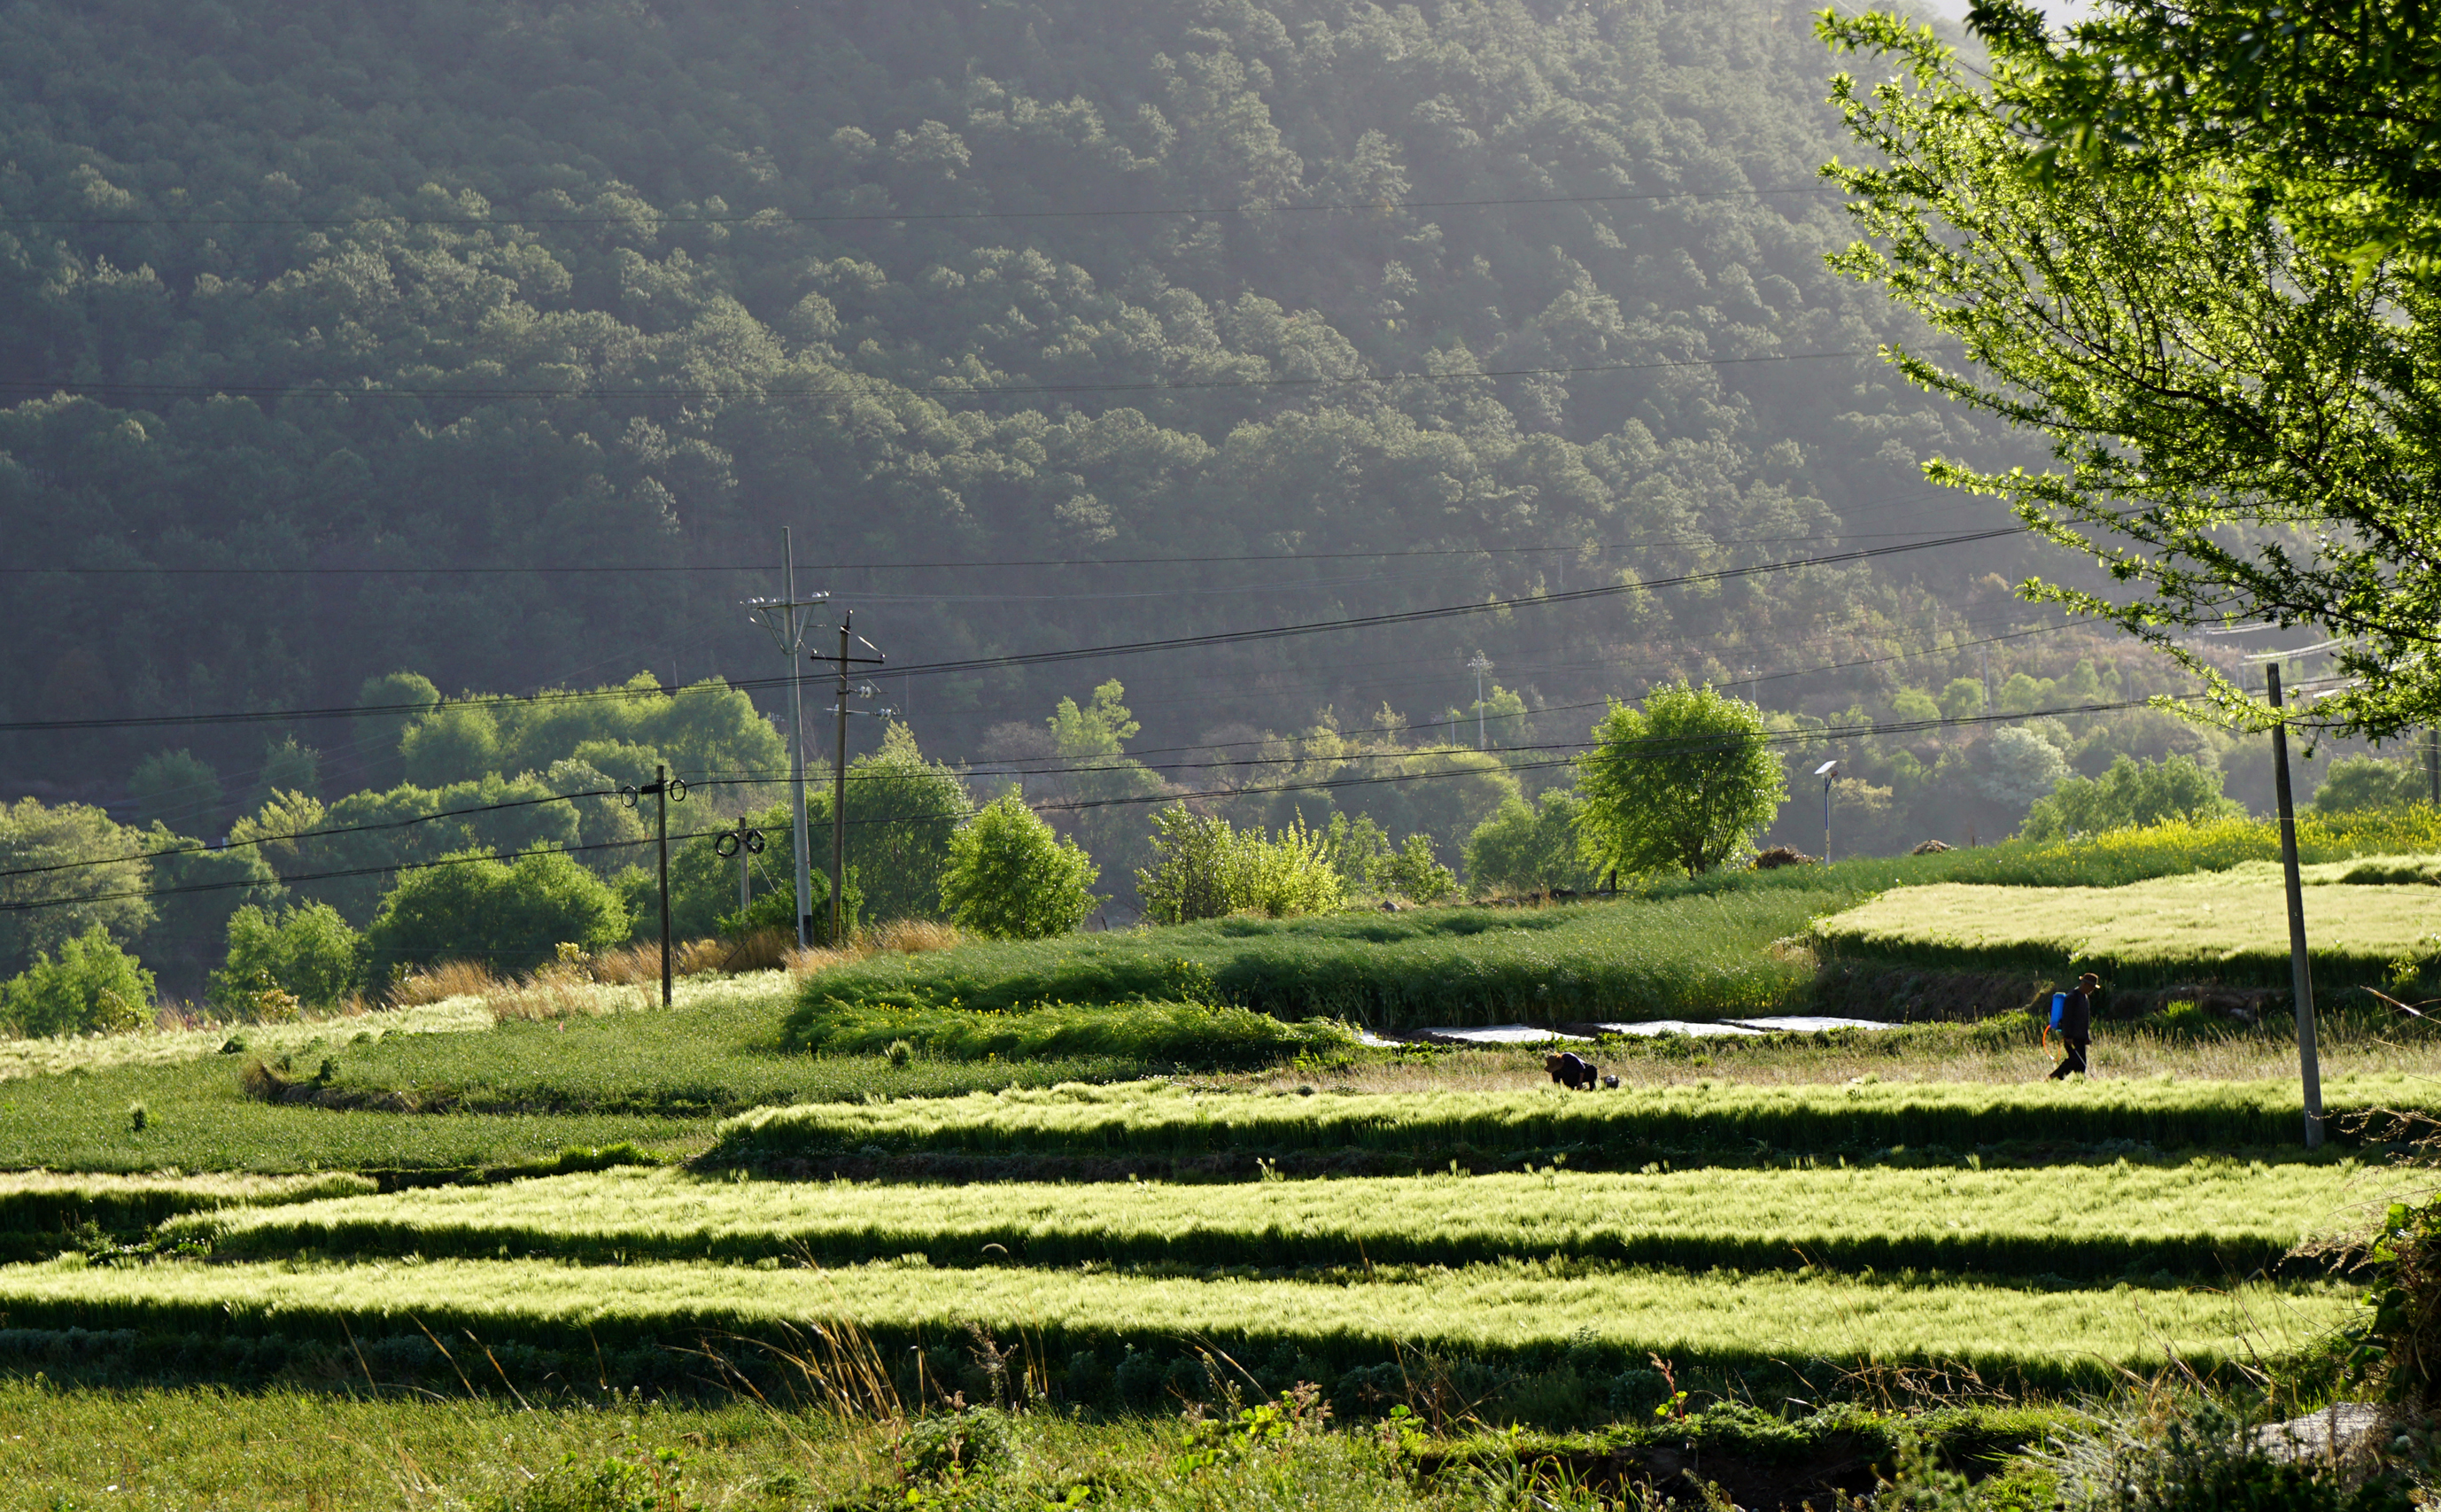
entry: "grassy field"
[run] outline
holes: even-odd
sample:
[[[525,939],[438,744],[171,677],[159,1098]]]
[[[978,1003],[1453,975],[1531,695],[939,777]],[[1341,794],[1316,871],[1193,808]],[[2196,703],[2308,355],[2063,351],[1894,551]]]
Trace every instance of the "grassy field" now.
[[[2157,986],[2198,980],[2282,987],[2289,981],[2289,948],[2284,886],[2277,865],[2251,860],[2216,872],[2156,879],[2113,889],[2006,887],[1947,883],[1891,891],[1817,924],[1815,935],[1831,960],[1876,960],[1959,970],[2016,969],[2065,976],[2090,969],[2116,986]],[[2359,981],[2389,980],[2394,962],[2441,956],[2441,890],[2415,884],[2370,885],[2344,881],[2361,866],[2339,861],[2306,869],[2304,902],[2317,981],[2335,989]]]
[[[1853,1429],[1869,1406],[1981,1401],[1994,1453],[2026,1440],[2058,1407],[2177,1360],[2212,1380],[2285,1370],[2357,1309],[2353,1288],[2280,1252],[2421,1181],[2367,1150],[2300,1153],[2292,1048],[2269,1031],[2188,1036],[2107,1026],[2091,1083],[2055,1085],[2023,1017],[1743,1041],[1634,1040],[1590,1050],[1626,1086],[1581,1096],[1550,1089],[1535,1051],[1365,1050],[1299,1019],[1335,1014],[1376,1024],[1745,1015],[1804,1002],[1815,967],[1789,937],[1896,886],[1909,902],[2004,882],[2023,918],[2059,864],[2112,874],[2218,869],[2186,887],[2243,888],[2253,834],[2191,832],[1660,884],[1615,902],[1263,921],[861,958],[812,973],[688,981],[667,1012],[633,990],[565,986],[316,1023],[0,1047],[0,1259],[1,1506],[295,1504],[571,1509],[1116,1505],[1394,1507],[1516,1504],[1539,1424],[1566,1473],[1675,1475],[1671,1457],[1717,1441],[1737,1505],[1778,1506],[1784,1478],[1890,1452],[1894,1431]],[[2434,1104],[2441,1041],[2341,1024],[2325,1047],[2333,1108]],[[1008,1404],[1006,1454],[960,1474],[914,1468],[955,1394]],[[1348,1428],[1240,1431],[1234,1411],[1303,1381]],[[2316,892],[2427,893],[2333,882]]]
[[[1975,1167],[1706,1170],[1634,1175],[1582,1174],[1556,1167],[1528,1174],[1175,1185],[1165,1183],[913,1185],[732,1182],[664,1170],[623,1169],[477,1188],[452,1188],[194,1213],[166,1224],[163,1239],[206,1242],[218,1258],[322,1254],[556,1258],[598,1265],[643,1260],[809,1261],[831,1266],[920,1255],[935,1266],[1253,1267],[1269,1270],[1492,1263],[1514,1256],[1699,1269],[1926,1269],[2088,1277],[2164,1271],[2206,1281],[2256,1272],[2306,1236],[2355,1225],[2411,1183],[2405,1174],[2342,1162],[2197,1161],[2153,1166],[2116,1162],[2009,1170]]]
[[[516,1260],[440,1260],[386,1265],[240,1264],[103,1268],[66,1263],[0,1268],[0,1302],[23,1348],[27,1331],[84,1329],[101,1364],[115,1341],[132,1350],[199,1334],[271,1342],[285,1362],[301,1343],[371,1348],[393,1368],[418,1358],[438,1377],[446,1361],[386,1342],[421,1335],[490,1346],[504,1383],[519,1384],[505,1344],[540,1351],[524,1369],[564,1373],[590,1351],[624,1352],[617,1372],[668,1385],[695,1367],[668,1351],[712,1340],[783,1340],[811,1323],[853,1325],[888,1358],[980,1328],[1074,1372],[1089,1353],[1115,1370],[1130,1346],[1178,1358],[1178,1341],[1200,1341],[1259,1360],[1286,1351],[1290,1370],[1318,1380],[1397,1362],[1403,1351],[1513,1367],[1550,1363],[1565,1353],[1616,1373],[1659,1355],[1704,1373],[1783,1379],[1808,1362],[1960,1363],[1991,1379],[2055,1389],[2098,1382],[2170,1350],[2205,1371],[2255,1352],[2282,1354],[2341,1321],[2354,1302],[2349,1289],[2315,1283],[2070,1291],[1950,1276],[1890,1281],[1820,1274],[1581,1270],[1528,1261],[1456,1269],[1422,1268],[1359,1285],[1225,1275],[1139,1276],[1043,1269],[943,1270],[906,1261],[817,1269],[659,1264],[591,1268]]]
[[[1209,1094],[1158,1084],[1100,1088],[1078,1086],[894,1103],[811,1105],[757,1110],[724,1123],[705,1164],[749,1166],[863,1152],[1094,1157],[1196,1156],[1227,1151],[1364,1150],[1416,1157],[1430,1165],[1459,1150],[1527,1155],[1565,1151],[1632,1160],[1651,1150],[1870,1151],[1899,1145],[1966,1151],[2022,1140],[2064,1148],[2119,1140],[2177,1147],[2243,1148],[2285,1144],[2300,1137],[2300,1097],[2294,1083],[2180,1083],[2167,1079],[1998,1086],[1947,1082],[1771,1087],[1698,1083],[1583,1094],[1550,1089],[1503,1092]],[[2441,1089],[2424,1077],[2402,1076],[2327,1079],[2325,1108],[2429,1106]]]
[[[832,967],[809,978],[787,1032],[791,1044],[820,1043],[841,1008],[1015,1010],[1044,1002],[1221,1001],[1287,1019],[1338,1018],[1382,1030],[1423,1025],[1658,1017],[1718,1018],[1767,1012],[1803,998],[1810,977],[1806,963],[1773,957],[1766,946],[1865,894],[1862,877],[1690,896],[1529,908],[1446,908],[1390,914],[1354,913],[1283,920],[1235,917],[1184,926],[1031,942],[979,942],[921,955],[884,955]]]

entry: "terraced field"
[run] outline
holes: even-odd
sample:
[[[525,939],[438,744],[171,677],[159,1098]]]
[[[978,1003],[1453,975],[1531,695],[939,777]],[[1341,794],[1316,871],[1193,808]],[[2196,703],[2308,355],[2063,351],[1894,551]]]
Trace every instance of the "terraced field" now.
[[[689,1260],[809,1262],[830,1266],[920,1257],[935,1268],[1106,1266],[1299,1270],[1495,1264],[1519,1257],[1691,1269],[1935,1269],[2032,1277],[2256,1273],[2304,1238],[2353,1222],[2393,1195],[2391,1173],[2348,1160],[2278,1163],[2204,1158],[2183,1162],[1989,1170],[1962,1165],[1578,1175],[1557,1166],[1522,1174],[1174,1185],[1157,1182],[891,1186],[874,1182],[736,1182],[637,1167],[511,1183],[194,1212],[163,1225],[164,1238],[208,1244],[221,1256],[272,1258],[300,1253],[482,1258],[507,1254],[596,1264]]]
[[[2290,1082],[2188,1082],[2168,1080],[2014,1084],[1878,1082],[1826,1086],[1742,1087],[1703,1082],[1574,1095],[1555,1089],[1409,1094],[1210,1095],[1165,1084],[1072,1085],[949,1098],[761,1108],[720,1125],[708,1163],[747,1166],[913,1152],[1114,1159],[1205,1157],[1239,1151],[1365,1152],[1391,1161],[1412,1153],[1437,1167],[1455,1152],[1517,1154],[1577,1151],[1618,1161],[1647,1152],[1870,1152],[1903,1144],[1965,1151],[2015,1142],[2074,1145],[2130,1140],[2166,1148],[2241,1148],[2283,1144],[2302,1137],[2299,1093]],[[2433,1099],[2432,1084],[2412,1075],[2333,1077],[2323,1084],[2326,1110],[2422,1106]]]

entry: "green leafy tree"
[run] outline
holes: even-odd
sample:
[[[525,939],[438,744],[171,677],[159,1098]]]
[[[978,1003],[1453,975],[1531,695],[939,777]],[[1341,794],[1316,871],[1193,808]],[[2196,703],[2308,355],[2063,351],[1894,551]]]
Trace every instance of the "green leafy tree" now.
[[[950,862],[940,882],[943,911],[963,927],[991,938],[1032,939],[1065,933],[1076,928],[1101,901],[1088,891],[1099,873],[1088,855],[1072,841],[1058,837],[1012,792],[982,807],[950,839]]]
[[[308,1009],[326,1011],[336,1007],[360,976],[364,945],[357,932],[328,904],[309,903],[276,913],[249,904],[233,912],[226,927],[228,948],[225,966],[213,974],[208,996],[216,1007],[226,1009],[257,998],[265,984],[275,985]]]
[[[401,740],[400,756],[407,783],[420,787],[437,788],[498,773],[503,763],[498,720],[492,709],[482,702],[446,703],[407,729]]]
[[[1349,815],[1333,811],[1323,835],[1331,864],[1341,879],[1344,892],[1354,893],[1373,891],[1376,871],[1397,852],[1387,835],[1370,814]]]
[[[354,707],[363,711],[354,716],[356,762],[367,787],[385,788],[395,786],[406,779],[401,747],[407,730],[443,701],[438,688],[429,678],[408,670],[363,679]]]
[[[188,749],[157,751],[137,764],[127,787],[138,821],[164,823],[186,829],[216,833],[225,795],[220,778],[212,766]]]
[[[1912,383],[2048,439],[2056,467],[2042,471],[1981,468],[1949,458],[1926,464],[1934,480],[2003,498],[2032,530],[2107,569],[2106,590],[2032,579],[2021,591],[2114,624],[2185,666],[2223,719],[2260,727],[2268,711],[2196,649],[2192,629],[2233,617],[2315,627],[2340,641],[2335,659],[2354,681],[2290,717],[2314,726],[2382,735],[2441,717],[2441,659],[2429,655],[2441,610],[2441,517],[2432,510],[2441,388],[2432,383],[2436,289],[2388,261],[2356,262],[2300,243],[2239,165],[2143,133],[2179,126],[2141,112],[2117,122],[2144,162],[2058,156],[2031,172],[2016,86],[2056,63],[2037,29],[1996,27],[1994,87],[1969,76],[1927,30],[1872,12],[1820,21],[1827,40],[1894,61],[1904,76],[1866,89],[1840,74],[1833,97],[1866,159],[1832,167],[1868,237],[1834,260],[1850,276],[1877,285],[1964,351],[1967,366],[1901,350],[1892,360]],[[2304,117],[2274,135],[2320,130]]]
[[[1577,829],[1582,803],[1573,789],[1559,788],[1545,792],[1537,802],[1510,798],[1469,837],[1463,855],[1468,884],[1476,890],[1519,894],[1556,891],[1584,891],[1595,883],[1579,848]]]
[[[1148,919],[1157,924],[1173,925],[1223,916],[1232,910],[1229,885],[1229,867],[1235,833],[1225,819],[1197,813],[1181,804],[1166,806],[1151,815],[1153,865],[1136,873],[1138,893]]]
[[[98,926],[118,940],[132,940],[152,925],[156,913],[143,893],[152,880],[144,834],[116,824],[102,808],[81,804],[47,805],[27,797],[13,804],[0,804],[0,903],[33,906],[0,911],[0,972],[23,971],[41,954],[56,954]]]
[[[572,943],[590,954],[622,944],[629,937],[631,918],[618,896],[601,878],[560,852],[536,850],[507,863],[476,851],[407,873],[383,900],[364,937],[369,980],[377,985],[388,983],[401,967],[455,960],[476,961],[499,973],[526,971],[556,959],[560,944]]]
[[[0,985],[0,1020],[21,1037],[44,1037],[84,1033],[122,1031],[138,1027],[152,1016],[155,979],[112,940],[105,928],[97,924],[81,935],[62,942],[56,962],[48,953],[38,954],[25,972]]]
[[[877,920],[937,917],[941,878],[949,864],[951,839],[976,808],[964,780],[947,765],[926,760],[908,727],[893,721],[886,727],[880,749],[851,761],[846,777],[848,863],[858,877],[866,914]],[[826,786],[812,804],[809,836],[817,858],[830,855],[830,794]]]
[[[2427,270],[2441,254],[2441,171],[2434,167],[2432,144],[2441,133],[2441,31],[2424,7],[2374,0],[2107,0],[2075,25],[2055,32],[2027,0],[1980,0],[1969,9],[1969,25],[1993,47],[2016,116],[2029,128],[2028,164],[2048,174],[2069,164],[2085,171],[2158,172],[2205,159],[2229,164],[2246,185],[2270,198],[2299,235],[2332,255],[2361,262],[2396,256]]]
[[[2222,777],[2217,768],[2206,768],[2187,757],[2175,756],[2148,763],[2122,756],[2098,778],[2070,777],[2061,782],[2052,793],[2033,804],[2019,833],[2026,838],[2040,840],[2151,825],[2172,820],[2206,820],[2243,812],[2239,805],[2222,796]]]
[[[1680,681],[1653,691],[1640,708],[1616,702],[1593,730],[1597,747],[1579,759],[1581,808],[1577,823],[1582,854],[1594,869],[1638,874],[1675,870],[1692,876],[1718,868],[1751,844],[1752,836],[1771,821],[1787,791],[1781,763],[1772,752],[1760,711],[1751,703]]]
[[[2430,801],[2429,776],[2420,763],[2360,755],[2334,760],[2312,800],[2311,807],[2319,813],[2331,814],[2399,806]]]
[[[1387,858],[1376,869],[1376,880],[1381,890],[1423,904],[1437,903],[1451,895],[1457,889],[1456,873],[1438,861],[1428,835],[1410,835],[1401,849]]]

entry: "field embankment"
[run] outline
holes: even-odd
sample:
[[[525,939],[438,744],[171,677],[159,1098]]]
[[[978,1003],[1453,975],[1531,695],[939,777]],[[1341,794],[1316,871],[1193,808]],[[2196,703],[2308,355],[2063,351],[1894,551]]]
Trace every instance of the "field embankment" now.
[[[784,1169],[848,1157],[914,1154],[1177,1161],[1267,1155],[1348,1156],[1437,1168],[1449,1160],[1566,1157],[1614,1169],[1683,1153],[1870,1152],[1899,1146],[1965,1152],[2019,1142],[2068,1150],[2121,1140],[2166,1149],[2277,1147],[2299,1137],[2300,1095],[2294,1082],[2186,1083],[2160,1079],[1999,1086],[1959,1082],[1758,1087],[1699,1083],[1584,1094],[1551,1091],[1206,1095],[1157,1084],[1019,1090],[957,1098],[758,1109],[722,1124],[703,1166]],[[2366,1076],[2326,1080],[2324,1105],[2336,1122],[2350,1108],[2429,1106],[2435,1092],[2420,1076]]]
[[[2024,973],[2062,979],[2091,970],[2116,992],[2198,983],[2284,989],[2289,982],[2289,945],[2283,881],[2277,864],[2248,860],[2224,870],[2152,879],[2114,888],[1992,886],[1949,882],[1892,891],[1817,924],[1814,933],[1827,965],[1896,964],[1947,972]],[[2417,858],[2334,862],[2306,868],[2303,895],[2317,984],[2326,1004],[2357,985],[2390,983],[2402,970],[2410,982],[2441,952],[2441,889],[2432,885]]]
[[[1853,1166],[1592,1175],[1555,1165],[1523,1173],[1176,1185],[1167,1183],[905,1185],[714,1181],[675,1171],[630,1168],[476,1188],[461,1187],[192,1214],[164,1225],[163,1240],[205,1245],[221,1259],[326,1255],[552,1259],[590,1265],[655,1261],[807,1262],[831,1267],[919,1257],[935,1268],[1034,1267],[1250,1268],[1266,1272],[1494,1264],[1523,1256],[1597,1266],[1741,1270],[1941,1271],[2050,1278],[2257,1275],[2305,1237],[2352,1226],[2392,1196],[2396,1176],[2345,1161],[2197,1160],[2146,1165],[2120,1161],[2026,1168]]]

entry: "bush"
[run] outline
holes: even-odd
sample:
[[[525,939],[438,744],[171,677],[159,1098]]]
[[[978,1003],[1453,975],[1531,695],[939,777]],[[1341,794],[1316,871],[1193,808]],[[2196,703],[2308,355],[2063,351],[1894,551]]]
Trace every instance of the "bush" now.
[[[2240,806],[2221,795],[2223,774],[2183,756],[2168,756],[2157,762],[2143,762],[2122,755],[2099,779],[2069,778],[2058,783],[2050,796],[2034,802],[2020,830],[2021,837],[2038,841],[2153,825],[2174,820],[2199,823],[2242,814]]]
[[[1276,918],[1335,909],[1344,898],[1344,881],[1329,837],[1311,834],[1299,818],[1274,838],[1258,828],[1237,832],[1225,819],[1198,815],[1177,804],[1154,815],[1156,865],[1135,873],[1148,917],[1158,924],[1180,924],[1247,910]]]
[[[1159,924],[1179,924],[1223,916],[1232,910],[1226,875],[1234,837],[1227,819],[1198,814],[1180,804],[1163,808],[1152,815],[1154,866],[1137,873],[1138,891],[1148,919]]]
[[[304,1008],[326,1011],[335,1007],[344,994],[358,981],[363,942],[333,907],[316,901],[274,914],[251,904],[237,909],[227,924],[228,954],[225,968],[212,974],[208,998],[225,1017],[260,1018],[258,999],[264,986],[275,986]],[[258,1005],[249,1012],[239,1000]]]
[[[958,925],[976,933],[999,939],[1036,939],[1068,932],[1077,927],[1102,900],[1087,891],[1099,873],[1088,855],[1073,841],[1061,839],[1012,792],[981,809],[949,841],[950,862],[940,882],[943,908]]]
[[[473,851],[406,874],[385,898],[364,938],[369,974],[376,983],[387,983],[401,968],[450,960],[475,960],[497,973],[529,970],[558,959],[560,943],[574,943],[589,955],[609,949],[627,940],[631,923],[627,909],[606,883],[561,852],[538,850],[506,863]]]
[[[150,1015],[155,988],[154,976],[116,945],[98,924],[81,936],[63,941],[57,960],[41,953],[23,974],[0,985],[0,1020],[15,1035],[30,1038],[137,1028]]]
[[[1329,911],[1339,907],[1344,895],[1340,876],[1332,866],[1322,837],[1307,831],[1300,817],[1274,837],[1254,829],[1235,836],[1229,857],[1227,884],[1231,911],[1254,911],[1274,918]]]
[[[2326,815],[2403,806],[2429,800],[2429,777],[2419,763],[2354,755],[2333,762],[2310,806],[2316,812]]]
[[[1582,804],[1572,789],[1556,789],[1543,794],[1538,805],[1511,798],[1468,837],[1463,855],[1468,884],[1476,891],[1513,893],[1588,890],[1594,881],[1579,852],[1576,827]]]
[[[1447,897],[1456,890],[1456,873],[1437,860],[1429,836],[1419,834],[1409,836],[1402,849],[1383,862],[1375,873],[1378,888],[1385,893],[1394,893],[1419,903],[1436,903]]]

